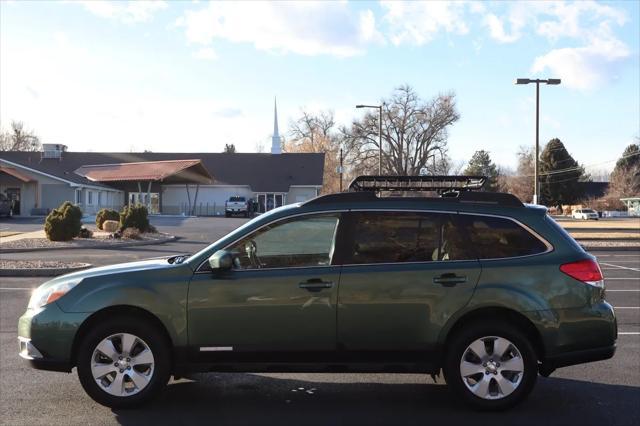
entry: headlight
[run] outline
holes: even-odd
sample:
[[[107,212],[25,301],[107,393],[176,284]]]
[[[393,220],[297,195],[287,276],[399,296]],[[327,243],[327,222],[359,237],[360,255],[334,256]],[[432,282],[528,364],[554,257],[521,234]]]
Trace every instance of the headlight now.
[[[78,279],[74,280],[64,281],[50,286],[34,290],[29,302],[28,309],[36,309],[53,302],[63,296],[74,287],[82,281],[82,279]]]

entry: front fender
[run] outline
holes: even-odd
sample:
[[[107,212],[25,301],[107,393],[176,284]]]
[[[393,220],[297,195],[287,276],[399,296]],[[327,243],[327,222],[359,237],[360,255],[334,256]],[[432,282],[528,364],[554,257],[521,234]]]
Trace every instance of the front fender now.
[[[70,313],[94,313],[106,308],[125,305],[143,309],[154,315],[162,322],[175,345],[182,346],[187,344],[187,320],[186,316],[188,285],[192,272],[188,265],[156,270],[138,271],[123,273],[88,277],[58,301],[61,310]]]

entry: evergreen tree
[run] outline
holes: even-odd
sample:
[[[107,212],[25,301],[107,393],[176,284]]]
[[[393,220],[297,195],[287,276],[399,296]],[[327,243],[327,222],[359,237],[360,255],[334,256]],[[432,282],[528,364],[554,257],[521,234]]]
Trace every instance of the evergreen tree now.
[[[225,144],[225,147],[223,153],[236,153],[236,149],[234,144]]]
[[[499,173],[496,166],[491,159],[488,151],[482,150],[478,150],[473,155],[467,167],[464,172],[465,175],[485,176],[488,179],[483,188],[486,191],[498,191],[498,177]]]
[[[586,177],[582,166],[569,154],[564,145],[559,139],[553,138],[545,147],[540,158],[539,171],[539,181],[540,187],[541,203],[550,206],[560,206],[573,203],[579,200],[582,196],[578,182],[582,180]]]

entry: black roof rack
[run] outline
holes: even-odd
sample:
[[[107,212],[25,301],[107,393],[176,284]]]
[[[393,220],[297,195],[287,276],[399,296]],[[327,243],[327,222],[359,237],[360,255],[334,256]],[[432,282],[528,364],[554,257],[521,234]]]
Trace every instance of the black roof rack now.
[[[349,191],[355,192],[370,191],[434,191],[440,194],[453,191],[460,192],[481,189],[487,178],[483,176],[380,176],[369,176],[363,175],[355,178],[349,186]]]
[[[392,198],[380,198],[375,194],[379,191],[405,191],[409,192],[426,191],[433,191],[438,193],[441,197],[413,197],[409,199],[427,202],[448,202],[498,205],[508,207],[524,207],[523,203],[514,195],[507,193],[484,192],[472,191],[476,189],[481,189],[486,180],[485,176],[359,176],[353,180],[349,187],[349,192],[337,193],[325,195],[309,200],[304,204],[347,203],[365,202],[388,199]]]

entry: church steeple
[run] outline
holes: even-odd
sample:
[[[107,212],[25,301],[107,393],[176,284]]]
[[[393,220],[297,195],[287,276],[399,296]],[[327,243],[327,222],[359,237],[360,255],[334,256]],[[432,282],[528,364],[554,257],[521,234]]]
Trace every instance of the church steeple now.
[[[271,154],[281,154],[281,138],[279,134],[278,124],[277,107],[277,102],[275,97],[274,100],[274,128],[272,137],[272,141]]]

